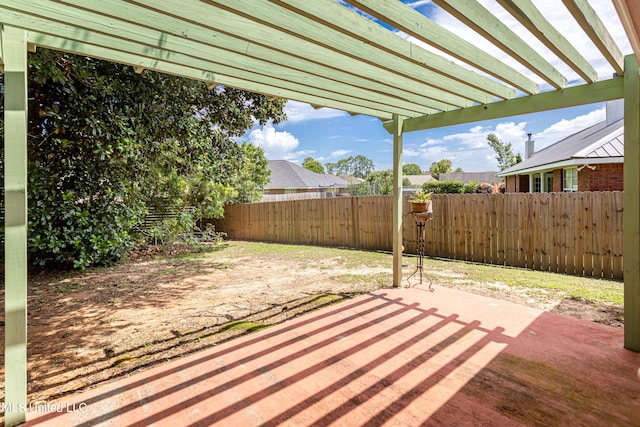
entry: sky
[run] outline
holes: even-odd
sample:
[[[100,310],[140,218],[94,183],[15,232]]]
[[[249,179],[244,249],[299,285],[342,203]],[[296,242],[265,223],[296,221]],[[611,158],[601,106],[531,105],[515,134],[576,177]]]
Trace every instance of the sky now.
[[[524,154],[524,142],[530,132],[537,151],[589,126],[605,120],[605,105],[600,103],[558,110],[403,134],[403,164],[416,163],[426,172],[432,163],[444,159],[451,159],[454,169],[459,167],[468,172],[498,170],[495,153],[489,146],[486,138],[489,133],[495,133],[504,143],[511,143],[514,152]],[[306,157],[311,157],[323,164],[351,156],[363,155],[374,162],[376,170],[392,169],[393,159],[393,140],[378,118],[362,115],[352,116],[345,112],[327,108],[315,109],[307,104],[295,101],[288,101],[285,108],[288,120],[280,124],[254,125],[240,140],[262,147],[269,160],[285,159],[300,165]],[[558,28],[563,28],[563,34],[589,61],[598,73],[599,79],[611,78],[612,69],[571,17],[567,22],[568,13],[559,0],[532,0],[548,20]],[[476,34],[443,10],[434,5],[431,0],[402,0],[408,5],[449,30],[468,40],[480,40]],[[616,41],[623,54],[628,54],[632,51],[610,0],[588,0]],[[488,9],[493,12],[511,28],[521,28],[515,31],[539,50],[546,49],[493,0],[478,0]],[[487,42],[476,45],[539,83],[542,92],[551,89],[546,83]],[[581,83],[578,76],[558,59],[550,62],[569,80],[569,86]],[[398,32],[398,36],[419,44],[408,35]],[[443,54],[453,62],[460,62]],[[544,58],[555,57],[551,54]],[[435,49],[422,45],[430,50]]]

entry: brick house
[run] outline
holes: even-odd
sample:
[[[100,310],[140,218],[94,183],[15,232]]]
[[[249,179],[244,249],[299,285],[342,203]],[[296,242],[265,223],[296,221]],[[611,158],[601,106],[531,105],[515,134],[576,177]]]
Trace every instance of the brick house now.
[[[526,159],[519,163],[497,174],[505,179],[506,192],[564,192],[587,191],[623,191],[624,148],[623,105],[618,101],[607,103],[607,120],[580,131],[537,152],[534,152],[531,137],[526,143]]]

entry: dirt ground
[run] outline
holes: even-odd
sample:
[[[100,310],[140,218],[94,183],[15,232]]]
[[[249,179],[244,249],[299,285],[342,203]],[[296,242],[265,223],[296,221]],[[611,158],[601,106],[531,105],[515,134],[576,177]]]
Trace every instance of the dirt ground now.
[[[135,261],[110,268],[80,272],[44,272],[31,274],[29,281],[29,367],[29,401],[53,401],[95,387],[100,384],[229,340],[239,335],[276,324],[314,309],[390,284],[390,263],[367,262],[354,264],[338,257],[314,256],[313,252],[302,259],[285,255],[225,253],[226,243],[212,256],[206,255],[157,257],[152,249],[138,253]],[[465,281],[464,290],[615,326],[621,326],[622,307],[599,305],[573,300],[539,301],[517,293],[488,289],[484,284]],[[447,280],[440,274],[433,284],[437,291],[438,286],[461,287],[455,279]],[[4,318],[0,318],[0,340],[4,340]],[[408,266],[405,277],[412,272]],[[0,295],[4,306],[4,291]]]

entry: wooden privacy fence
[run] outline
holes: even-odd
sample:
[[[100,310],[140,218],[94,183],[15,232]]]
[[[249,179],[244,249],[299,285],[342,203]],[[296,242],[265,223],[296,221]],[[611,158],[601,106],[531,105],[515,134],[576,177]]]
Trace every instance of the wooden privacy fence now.
[[[427,222],[425,229],[425,252],[427,256],[518,267],[576,275],[623,279],[623,192],[583,192],[578,193],[553,193],[446,195],[433,195],[433,219]],[[392,196],[387,196],[302,200],[226,206],[224,219],[214,221],[216,229],[235,239],[390,251],[392,247]],[[403,242],[406,253],[416,253],[417,229],[406,197],[403,209]]]

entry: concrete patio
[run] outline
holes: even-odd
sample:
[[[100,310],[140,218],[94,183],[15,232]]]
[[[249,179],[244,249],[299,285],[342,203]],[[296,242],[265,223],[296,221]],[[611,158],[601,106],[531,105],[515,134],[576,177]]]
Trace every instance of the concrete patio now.
[[[482,425],[500,426],[523,425],[606,425],[611,426],[640,425],[640,354],[623,349],[623,330],[537,310],[438,286],[434,293],[418,288],[391,288],[368,294],[103,386],[54,405],[33,405],[27,418],[29,426],[160,426],[347,425],[351,426]]]

